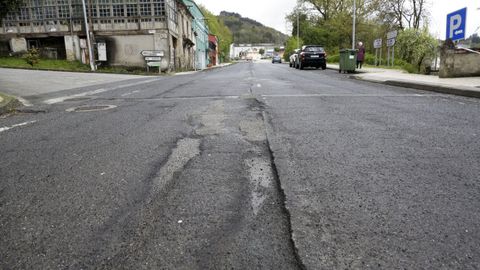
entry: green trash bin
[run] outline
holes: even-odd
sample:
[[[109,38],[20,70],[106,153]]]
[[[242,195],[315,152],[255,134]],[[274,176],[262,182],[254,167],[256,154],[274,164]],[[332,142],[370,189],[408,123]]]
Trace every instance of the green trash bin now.
[[[355,71],[357,62],[357,50],[348,49],[347,49],[340,50],[339,73],[341,73],[343,70],[344,74],[346,72],[350,73]]]

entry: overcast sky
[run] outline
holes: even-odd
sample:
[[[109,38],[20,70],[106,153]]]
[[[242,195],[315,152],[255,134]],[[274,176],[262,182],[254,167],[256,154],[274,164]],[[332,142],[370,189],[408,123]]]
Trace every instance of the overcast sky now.
[[[271,27],[288,34],[286,30],[292,28],[286,24],[285,16],[292,11],[296,4],[296,0],[196,0],[196,4],[202,4],[215,14],[219,14],[222,10],[239,13],[244,17],[248,17],[260,22],[265,25]],[[451,12],[455,11],[464,7],[468,7],[467,16],[467,36],[471,35],[480,25],[480,10],[476,10],[480,7],[480,0],[429,0],[430,4],[429,8],[431,15],[430,32],[439,38],[445,39],[446,29],[446,15]]]

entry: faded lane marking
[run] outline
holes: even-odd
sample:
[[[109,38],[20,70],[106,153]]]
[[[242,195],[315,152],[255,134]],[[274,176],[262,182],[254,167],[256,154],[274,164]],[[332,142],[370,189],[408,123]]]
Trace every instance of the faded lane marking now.
[[[98,94],[106,92],[120,89],[128,87],[135,86],[152,82],[157,81],[157,79],[153,79],[151,80],[121,85],[109,88],[102,88],[95,90],[85,92],[68,96],[66,96],[45,100],[44,103],[49,104],[53,104],[62,102],[68,99],[76,98],[81,97]]]
[[[172,152],[164,166],[160,170],[157,176],[154,180],[152,190],[152,195],[154,195],[162,190],[174,177],[174,173],[179,171],[184,168],[187,163],[196,156],[200,154],[200,139],[186,138],[178,141],[176,148]]]
[[[33,104],[27,100],[21,97],[16,97],[24,106],[28,107],[33,106]]]
[[[135,91],[130,92],[120,95],[123,97],[128,96],[139,92],[141,92],[137,90]]]
[[[441,95],[431,94],[399,94],[395,95],[383,94],[286,94],[282,95],[262,95],[262,97],[269,97],[273,98],[278,97],[280,98],[285,97],[300,97],[298,98],[307,97],[432,97],[439,96]]]
[[[18,127],[20,127],[35,123],[36,121],[37,123],[36,119],[35,121],[30,121],[17,124],[10,126],[2,127],[0,128],[0,132],[2,132]]]
[[[251,158],[244,161],[245,165],[248,167],[249,179],[252,186],[251,195],[251,204],[254,215],[257,215],[268,196],[268,192],[264,190],[270,188],[272,184],[274,179],[270,162],[261,158],[255,157],[257,158]]]

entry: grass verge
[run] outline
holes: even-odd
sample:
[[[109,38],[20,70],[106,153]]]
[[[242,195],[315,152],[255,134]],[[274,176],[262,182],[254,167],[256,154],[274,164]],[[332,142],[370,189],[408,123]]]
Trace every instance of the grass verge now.
[[[90,72],[90,66],[82,63],[78,61],[56,60],[50,59],[40,59],[38,63],[33,66],[27,63],[25,59],[18,57],[0,57],[0,67],[7,68],[19,68],[23,69],[44,70],[62,71],[79,72]],[[136,67],[119,67],[99,66],[96,72],[99,73],[125,74],[140,75],[159,75],[158,69],[152,68],[152,71],[146,73],[145,69]]]
[[[14,111],[16,107],[20,106],[21,104],[18,100],[13,97],[10,96],[2,93],[0,93],[0,115]]]

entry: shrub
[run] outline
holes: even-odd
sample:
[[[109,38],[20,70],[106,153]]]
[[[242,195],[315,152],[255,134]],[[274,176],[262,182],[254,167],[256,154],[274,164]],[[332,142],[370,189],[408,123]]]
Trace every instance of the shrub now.
[[[332,63],[339,63],[340,57],[340,55],[338,54],[334,54],[336,55],[329,55],[327,59],[327,62]]]
[[[24,54],[22,58],[24,58],[26,62],[32,66],[32,67],[37,64],[39,63],[40,55],[38,49],[34,48],[27,50],[27,53]]]

